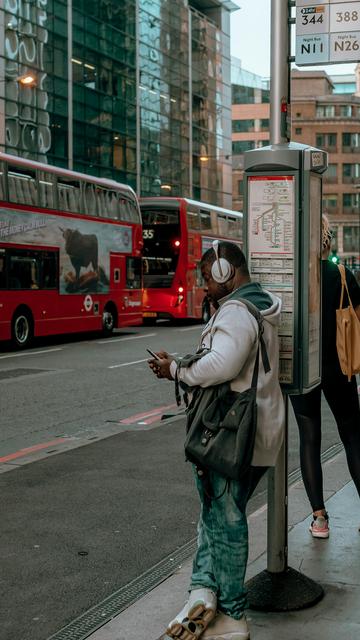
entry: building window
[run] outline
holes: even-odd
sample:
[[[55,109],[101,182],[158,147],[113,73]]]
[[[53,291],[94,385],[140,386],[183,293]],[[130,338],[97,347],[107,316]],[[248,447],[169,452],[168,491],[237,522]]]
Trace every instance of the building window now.
[[[344,163],[343,166],[343,182],[348,183],[355,182],[359,182],[360,184],[360,164],[358,163]]]
[[[340,105],[339,110],[341,118],[342,117],[351,117],[352,115],[352,109],[351,105]]]
[[[329,163],[328,168],[325,174],[325,177],[328,182],[336,182],[337,180],[337,164],[330,164]]]
[[[358,211],[360,204],[360,194],[356,193],[344,193],[343,196],[343,205],[344,209],[349,209],[353,211]]]
[[[255,96],[255,92],[254,88],[240,85],[232,85],[232,104],[237,104],[254,103]]]
[[[245,119],[243,120],[233,120],[232,123],[232,129],[233,133],[246,132],[255,130],[255,120],[251,119]]]
[[[316,134],[316,146],[321,148],[325,150],[335,150],[337,145],[337,134],[335,133],[323,133],[321,134]]]
[[[295,128],[295,134],[297,135],[301,135],[302,133],[302,129],[301,127],[299,128]]]
[[[325,118],[334,117],[335,115],[335,106],[333,105],[322,105],[317,107],[316,112],[316,116],[320,118]]]
[[[344,252],[351,252],[358,253],[360,244],[360,227],[350,226],[345,226],[343,230],[343,248]]]
[[[343,133],[342,136],[342,142],[343,152],[348,152],[357,147],[359,147],[360,141],[360,134],[358,133]]]
[[[243,188],[244,182],[243,180],[239,180],[238,183],[238,195],[243,196],[244,190]]]
[[[329,210],[333,212],[336,208],[338,203],[338,200],[337,195],[332,194],[328,194],[323,196],[323,208],[326,210],[324,211]]]
[[[255,142],[253,141],[233,141],[232,146],[232,151],[234,155],[239,154],[241,154],[248,150],[254,149],[255,147]]]
[[[269,131],[270,125],[270,120],[268,119],[261,119],[261,131]]]
[[[299,118],[301,117],[301,113],[300,112],[296,112],[296,117]]]

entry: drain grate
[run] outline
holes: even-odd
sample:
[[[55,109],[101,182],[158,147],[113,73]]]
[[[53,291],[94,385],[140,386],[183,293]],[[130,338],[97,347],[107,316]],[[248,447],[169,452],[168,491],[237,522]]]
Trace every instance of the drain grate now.
[[[192,557],[196,549],[196,538],[187,543],[153,567],[131,582],[115,592],[103,601],[86,612],[58,632],[51,636],[48,640],[85,640],[91,634],[121,612],[173,574],[176,569],[179,565]]]
[[[50,371],[51,370],[43,369],[39,369],[19,368],[16,368],[12,369],[4,370],[0,371],[0,380],[3,379],[8,379],[22,376],[34,374],[43,373]]]
[[[87,611],[58,632],[51,636],[48,640],[86,640],[90,635],[154,588],[173,574],[178,566],[192,557],[196,550],[197,542],[196,538],[187,543],[153,567],[131,582],[112,594],[100,603]],[[321,458],[322,462],[326,462],[342,451],[343,447],[342,443],[336,443],[323,452]],[[289,485],[293,484],[302,478],[300,469],[295,469],[289,476]]]

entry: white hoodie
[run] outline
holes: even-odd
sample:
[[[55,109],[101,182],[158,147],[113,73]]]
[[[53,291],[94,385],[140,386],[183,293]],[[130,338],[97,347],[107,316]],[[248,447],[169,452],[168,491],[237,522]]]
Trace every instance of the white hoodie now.
[[[256,320],[241,301],[233,299],[226,299],[204,329],[199,346],[211,349],[207,354],[187,368],[180,368],[179,378],[190,387],[195,386],[207,387],[230,381],[232,390],[243,391],[250,388],[257,349],[258,325]],[[278,335],[281,301],[270,292],[265,292],[272,298],[272,306],[260,312],[264,319],[264,338],[271,367],[271,371],[265,374],[260,352],[259,372],[257,390],[257,399],[258,413],[257,430],[252,465],[259,466],[274,466],[284,436],[285,412],[284,403],[278,379],[278,362],[279,358]],[[171,372],[174,377],[176,365],[172,362]]]

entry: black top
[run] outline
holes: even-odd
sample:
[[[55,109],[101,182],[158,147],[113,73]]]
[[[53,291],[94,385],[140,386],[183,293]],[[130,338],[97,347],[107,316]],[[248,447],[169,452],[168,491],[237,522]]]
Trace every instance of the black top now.
[[[341,372],[336,349],[336,311],[340,306],[341,284],[341,276],[337,265],[328,260],[322,260],[322,353],[323,373],[329,368]],[[351,300],[354,307],[360,305],[360,288],[356,281],[355,277],[350,270],[345,267],[346,279]],[[343,307],[348,306],[348,297],[345,290]]]

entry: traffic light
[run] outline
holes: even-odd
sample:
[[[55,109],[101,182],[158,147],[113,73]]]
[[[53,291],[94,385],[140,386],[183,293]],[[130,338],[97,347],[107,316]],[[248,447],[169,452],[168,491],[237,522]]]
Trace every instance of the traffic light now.
[[[339,262],[339,258],[336,252],[336,249],[333,249],[331,253],[330,259],[334,264],[338,264]]]

